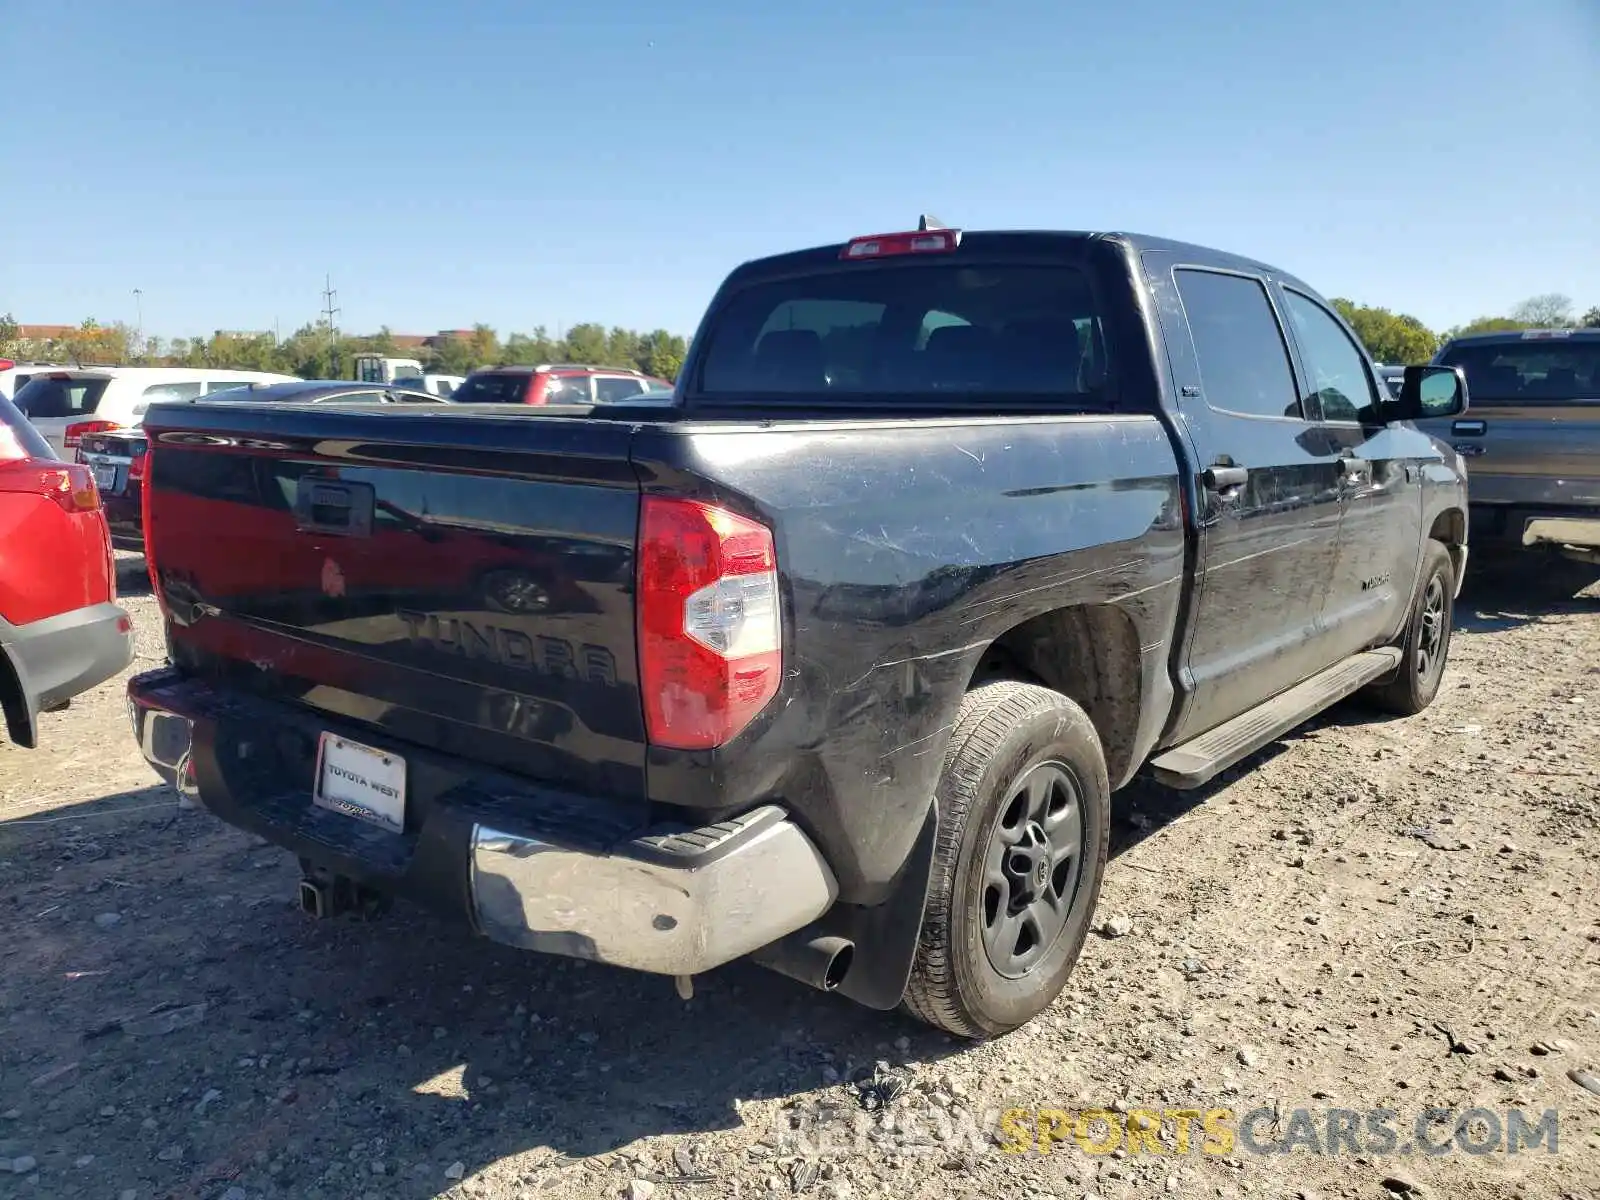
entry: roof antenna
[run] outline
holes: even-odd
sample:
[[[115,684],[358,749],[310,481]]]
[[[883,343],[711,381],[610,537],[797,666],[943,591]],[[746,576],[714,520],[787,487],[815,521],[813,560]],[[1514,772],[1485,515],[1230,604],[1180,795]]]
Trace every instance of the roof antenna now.
[[[942,230],[948,228],[942,221],[930,214],[923,213],[919,218],[918,232],[926,232],[936,230]]]

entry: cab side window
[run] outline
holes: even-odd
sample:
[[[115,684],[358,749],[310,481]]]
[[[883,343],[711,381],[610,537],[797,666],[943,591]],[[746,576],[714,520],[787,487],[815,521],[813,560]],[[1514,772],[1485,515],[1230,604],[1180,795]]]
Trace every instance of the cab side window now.
[[[1211,410],[1249,417],[1303,418],[1284,333],[1262,282],[1254,277],[1184,267],[1173,274],[1194,344],[1205,402]]]
[[[1370,414],[1376,399],[1376,392],[1362,352],[1330,313],[1313,299],[1285,287],[1283,294],[1312,386],[1306,405],[1313,415],[1332,422],[1358,422],[1364,411]]]

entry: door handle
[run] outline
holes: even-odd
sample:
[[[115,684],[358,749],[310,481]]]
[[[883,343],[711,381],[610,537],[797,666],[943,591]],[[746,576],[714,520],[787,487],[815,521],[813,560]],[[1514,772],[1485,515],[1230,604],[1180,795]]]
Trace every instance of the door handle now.
[[[1457,420],[1452,423],[1451,432],[1453,436],[1469,436],[1480,437],[1485,435],[1487,427],[1486,421],[1480,420]]]
[[[1248,480],[1248,469],[1241,467],[1209,467],[1201,474],[1201,482],[1208,491],[1220,493],[1233,488],[1242,487]]]

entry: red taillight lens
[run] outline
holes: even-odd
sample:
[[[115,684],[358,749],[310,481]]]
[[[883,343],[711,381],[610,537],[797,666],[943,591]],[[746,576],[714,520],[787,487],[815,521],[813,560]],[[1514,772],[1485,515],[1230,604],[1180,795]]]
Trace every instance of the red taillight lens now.
[[[105,420],[93,420],[69,424],[65,430],[63,440],[64,448],[76,450],[79,446],[84,435],[113,431],[119,428],[116,422]]]
[[[782,639],[775,551],[771,531],[755,521],[702,502],[645,496],[641,503],[637,592],[641,689],[649,743],[673,749],[702,750],[724,745],[747,726],[779,691],[782,665]]]
[[[89,469],[79,464],[69,464],[32,458],[10,460],[0,466],[0,492],[38,495],[53,500],[68,512],[94,511],[100,507],[100,497]]]
[[[148,448],[135,444],[131,450],[131,460],[128,467],[127,479],[131,482],[142,481],[146,476],[146,470],[148,458]]]
[[[961,238],[961,230],[942,229],[937,230],[875,235],[853,239],[846,244],[840,254],[840,258],[846,260],[872,259],[898,255],[952,252],[958,248]]]

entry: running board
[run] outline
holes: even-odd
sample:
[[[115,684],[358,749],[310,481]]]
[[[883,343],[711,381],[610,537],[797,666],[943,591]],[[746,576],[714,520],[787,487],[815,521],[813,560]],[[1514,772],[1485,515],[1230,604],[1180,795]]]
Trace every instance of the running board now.
[[[1326,708],[1399,667],[1402,651],[1395,646],[1358,653],[1195,739],[1158,754],[1149,764],[1153,775],[1161,784],[1178,789],[1198,788],[1218,774]]]

